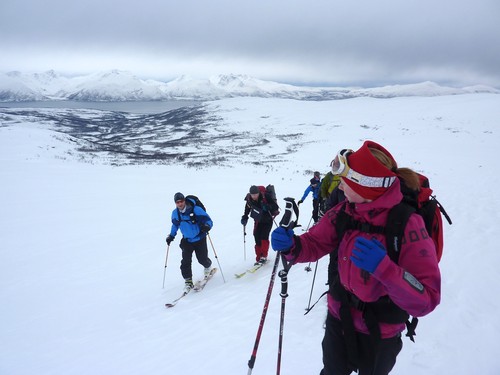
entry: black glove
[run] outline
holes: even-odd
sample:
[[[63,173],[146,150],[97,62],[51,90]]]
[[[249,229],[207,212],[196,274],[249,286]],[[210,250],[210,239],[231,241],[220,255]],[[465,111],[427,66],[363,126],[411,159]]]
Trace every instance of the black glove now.
[[[241,219],[241,224],[244,226],[246,226],[248,221],[248,217],[244,215],[243,215]]]
[[[299,206],[302,202],[303,204],[303,200],[302,199],[298,201],[297,203]]]
[[[168,235],[166,239],[166,240],[167,245],[171,245],[170,244],[175,238],[175,236]]]
[[[208,233],[209,232],[211,228],[209,224],[206,223],[200,226],[200,228],[201,232],[206,233]]]

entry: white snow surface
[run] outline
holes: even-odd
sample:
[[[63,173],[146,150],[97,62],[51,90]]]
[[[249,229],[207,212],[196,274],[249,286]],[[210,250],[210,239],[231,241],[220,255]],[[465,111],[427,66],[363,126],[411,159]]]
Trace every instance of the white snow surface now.
[[[248,226],[245,244],[240,218],[243,212],[243,199],[250,185],[274,183],[282,208],[284,196],[300,198],[314,170],[326,173],[332,156],[341,148],[357,148],[368,138],[386,146],[402,166],[407,166],[427,175],[436,194],[454,221],[452,226],[445,224],[445,248],[442,262],[442,301],[433,313],[420,319],[415,344],[404,338],[404,346],[392,374],[419,375],[499,375],[500,361],[496,346],[500,332],[498,270],[500,254],[495,244],[500,216],[498,150],[500,143],[500,94],[468,94],[456,96],[414,97],[386,99],[364,98],[320,102],[249,98],[225,99],[208,105],[231,129],[286,129],[307,134],[306,140],[283,162],[272,167],[239,163],[227,168],[207,164],[202,170],[173,165],[117,166],[81,162],[68,138],[43,124],[23,123],[8,126],[0,117],[0,260],[0,375],[146,374],[247,374],[271,274],[272,262],[256,273],[237,279],[233,275],[253,265],[253,239]],[[220,271],[201,293],[191,293],[170,310],[163,305],[179,296],[184,285],[180,272],[180,233],[169,248],[167,267],[165,238],[170,229],[170,215],[174,207],[173,196],[177,191],[199,195],[214,221],[208,253]],[[305,263],[293,267],[289,273],[283,339],[281,374],[319,374],[322,367],[321,343],[326,309],[325,298],[306,316],[314,272],[304,272]],[[281,301],[280,280],[276,278],[252,375],[276,373]],[[327,258],[319,260],[312,303],[325,291]],[[306,227],[310,218],[311,200],[309,196],[301,207],[300,223]],[[268,144],[271,151],[281,152],[284,146],[275,139]],[[193,260],[193,272],[198,279],[202,275],[203,267]]]

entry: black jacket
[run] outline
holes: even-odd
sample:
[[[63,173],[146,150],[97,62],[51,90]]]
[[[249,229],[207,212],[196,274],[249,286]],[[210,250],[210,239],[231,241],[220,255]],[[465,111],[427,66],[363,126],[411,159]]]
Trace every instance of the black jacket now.
[[[272,222],[275,216],[279,215],[279,207],[277,204],[268,193],[263,193],[261,192],[257,201],[253,200],[249,192],[245,197],[246,205],[245,203],[244,216],[250,215],[256,221],[264,223]]]

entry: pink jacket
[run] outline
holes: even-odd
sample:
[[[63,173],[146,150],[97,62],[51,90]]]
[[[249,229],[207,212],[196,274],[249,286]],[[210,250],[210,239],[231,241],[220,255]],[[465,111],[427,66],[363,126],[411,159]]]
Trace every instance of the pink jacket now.
[[[385,245],[385,236],[381,234],[370,234],[357,231],[346,231],[340,245],[338,253],[338,265],[340,280],[344,287],[365,302],[372,302],[387,294],[392,301],[411,315],[417,317],[423,316],[433,311],[440,301],[440,292],[441,280],[435,248],[432,240],[427,234],[423,220],[418,214],[412,214],[406,227],[398,264],[395,263],[386,255],[368,281],[364,279],[360,269],[351,262],[350,258],[356,237],[376,238]],[[314,226],[306,233],[300,236],[301,250],[296,254],[297,248],[292,248],[291,256],[294,263],[301,263],[315,261],[333,251],[339,243],[335,227],[333,222],[342,205],[338,205],[333,208]],[[390,208],[399,203],[402,198],[399,181],[397,180],[384,195],[372,202],[346,206],[346,212],[358,220],[381,226],[385,226]],[[382,338],[392,337],[405,329],[405,324],[394,324],[380,323]],[[360,311],[351,308],[354,324],[357,331],[369,334]],[[339,318],[339,303],[328,293],[328,310],[334,317]]]

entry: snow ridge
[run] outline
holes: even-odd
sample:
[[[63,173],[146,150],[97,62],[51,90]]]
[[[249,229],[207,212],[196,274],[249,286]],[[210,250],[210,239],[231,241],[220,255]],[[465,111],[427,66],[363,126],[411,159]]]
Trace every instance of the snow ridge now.
[[[317,101],[365,97],[390,98],[401,96],[430,96],[453,95],[472,93],[500,93],[497,89],[482,85],[460,88],[441,86],[433,82],[425,82],[414,84],[385,86],[376,88],[336,87],[318,87],[298,86],[270,81],[266,81],[245,75],[230,74],[213,76],[208,79],[199,79],[184,75],[168,82],[140,78],[127,71],[114,70],[95,73],[83,76],[69,77],[63,76],[52,70],[46,72],[29,74],[16,71],[0,74],[0,102],[59,100],[92,101],[147,101],[184,100],[214,100],[237,97],[283,98],[299,100],[313,100]]]

